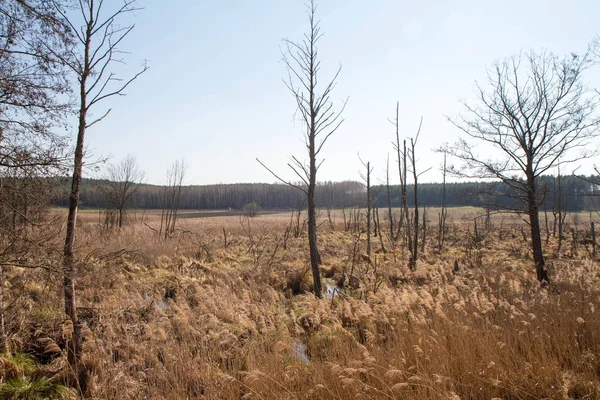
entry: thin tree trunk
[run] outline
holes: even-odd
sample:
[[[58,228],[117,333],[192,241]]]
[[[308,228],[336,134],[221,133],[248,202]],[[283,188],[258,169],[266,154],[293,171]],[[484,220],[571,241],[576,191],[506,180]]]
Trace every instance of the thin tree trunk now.
[[[376,223],[378,234],[379,239],[381,247],[383,253],[387,253],[387,251],[385,247],[383,237],[382,237],[380,221],[379,216],[379,208],[375,208],[375,213]]]
[[[412,236],[410,214],[409,214],[407,198],[407,154],[406,141],[404,141],[404,150],[402,156],[403,163],[400,172],[401,176],[402,196],[406,226],[406,234],[407,246],[411,255],[409,262],[409,266],[412,271],[414,269],[415,263],[413,256],[413,241]]]
[[[394,233],[394,222],[392,209],[391,198],[390,180],[389,175],[389,152],[388,154],[387,160],[386,175],[386,187],[387,197],[388,215],[389,221],[390,239],[392,243],[396,241],[396,237]]]
[[[79,118],[79,126],[75,154],[74,166],[70,196],[69,210],[67,219],[66,236],[63,254],[63,284],[65,304],[65,313],[70,319],[73,325],[73,335],[72,339],[69,343],[67,351],[67,356],[69,363],[74,370],[77,371],[77,362],[81,357],[80,334],[80,328],[77,314],[75,296],[75,273],[74,250],[75,232],[80,190],[80,185],[82,177],[83,157],[83,148],[86,125],[85,84],[85,75],[81,85],[81,106]]]
[[[592,254],[593,258],[595,259],[597,254],[596,247],[596,238],[595,225],[594,221],[591,221],[591,223],[592,249],[593,249]]]
[[[370,162],[366,162],[367,173],[366,177],[367,193],[367,255],[370,261],[371,255],[371,198],[370,175]]]
[[[539,209],[537,203],[537,199],[535,196],[535,192],[530,191],[529,198],[529,214],[532,246],[534,261],[536,268],[537,277],[540,282],[546,284],[550,282],[543,254],[543,252],[539,219]]]
[[[8,347],[6,331],[5,327],[4,302],[4,293],[3,289],[4,283],[4,270],[2,265],[0,265],[0,353],[8,353]]]
[[[309,185],[308,196],[308,226],[309,244],[311,268],[313,277],[314,288],[313,289],[316,297],[321,298],[322,296],[322,289],[321,276],[319,266],[319,254],[317,244],[316,210],[314,199],[314,184]]]
[[[416,170],[416,164],[415,145],[413,140],[411,137],[411,160],[413,172],[414,186],[414,239],[412,245],[412,270],[416,269],[416,266],[418,258],[418,252],[419,230],[419,218],[418,195],[418,176]]]
[[[422,223],[423,227],[422,226],[423,231],[423,235],[421,245],[421,253],[424,253],[425,251],[426,242],[427,238],[427,212],[425,208],[423,214],[423,219]]]

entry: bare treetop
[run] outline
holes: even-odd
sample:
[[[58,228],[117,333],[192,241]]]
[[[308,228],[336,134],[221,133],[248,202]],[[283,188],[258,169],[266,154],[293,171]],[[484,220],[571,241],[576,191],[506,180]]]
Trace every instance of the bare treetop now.
[[[294,97],[297,107],[297,111],[304,126],[304,142],[310,158],[315,158],[315,174],[324,160],[317,161],[317,158],[327,140],[340,126],[343,122],[342,114],[346,104],[345,101],[340,110],[336,110],[331,96],[342,68],[340,65],[330,80],[323,87],[319,81],[321,66],[318,50],[318,44],[323,35],[319,21],[316,17],[317,6],[313,0],[306,5],[309,24],[309,31],[303,35],[303,39],[299,41],[284,39],[285,48],[282,53],[282,57],[287,69],[287,78],[282,80]],[[310,165],[293,155],[288,165],[307,188],[311,179]],[[261,164],[279,180],[306,193],[307,189],[281,178],[259,161]]]
[[[7,0],[0,3],[0,133],[2,144],[0,151],[0,165],[7,167],[16,167],[55,164],[62,159],[62,152],[66,144],[64,138],[54,133],[52,128],[65,123],[66,114],[70,108],[67,95],[70,89],[61,60],[56,55],[63,55],[71,42],[66,23],[57,10],[64,10],[65,1],[56,1],[53,6],[49,2],[38,0],[25,1]]]
[[[85,112],[101,101],[114,96],[123,96],[126,88],[143,73],[149,68],[145,62],[137,73],[126,80],[119,78],[112,68],[114,64],[123,64],[125,60],[121,57],[126,53],[118,48],[121,43],[134,28],[135,24],[127,25],[120,25],[119,20],[123,15],[131,13],[142,8],[136,6],[136,0],[124,0],[121,5],[115,7],[109,3],[112,8],[107,8],[104,0],[79,0],[78,10],[80,17],[81,25],[77,26],[73,18],[69,19],[64,11],[57,7],[57,11],[67,22],[78,43],[83,48],[72,47],[69,57],[63,57],[62,61],[74,72],[80,84],[84,75],[86,88],[84,93],[86,97]],[[90,127],[101,120],[111,112],[109,108],[102,116],[86,124],[86,128]]]
[[[564,164],[589,157],[594,154],[587,146],[592,138],[597,135],[600,120],[595,112],[598,105],[598,96],[583,83],[582,74],[591,64],[590,53],[580,56],[572,54],[562,58],[546,51],[537,54],[533,52],[523,53],[496,63],[488,73],[488,87],[484,88],[478,84],[475,90],[479,101],[474,105],[464,103],[467,112],[451,122],[469,137],[489,144],[502,151],[496,157],[478,154],[475,146],[464,138],[449,149],[465,163],[463,170],[453,170],[455,174],[466,177],[491,177],[514,182],[529,173],[536,177],[545,173],[559,162]]]

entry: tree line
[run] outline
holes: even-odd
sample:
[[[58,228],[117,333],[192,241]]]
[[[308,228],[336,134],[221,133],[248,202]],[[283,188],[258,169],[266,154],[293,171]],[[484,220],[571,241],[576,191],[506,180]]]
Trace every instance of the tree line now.
[[[294,210],[306,208],[305,196],[297,190],[285,184],[247,183],[232,184],[190,185],[182,187],[179,207],[183,209],[214,210],[242,210],[246,204],[255,203],[263,210]],[[454,182],[445,184],[446,206],[451,207],[469,206],[478,207],[486,207],[485,198],[494,192],[494,204],[488,207],[494,210],[511,210],[518,206],[518,200],[511,196],[510,187],[502,182]],[[366,188],[358,181],[333,182],[329,181],[316,184],[315,202],[318,208],[337,208],[366,207]],[[586,210],[595,211],[600,203],[600,188],[589,181],[600,181],[600,177],[594,176],[581,177],[570,175],[561,177],[562,208],[569,212]],[[85,208],[110,209],[115,208],[113,198],[118,196],[106,187],[111,184],[108,180],[94,179],[83,179],[80,197],[81,206]],[[134,183],[138,188],[130,202],[126,204],[127,208],[152,209],[162,209],[164,186]],[[442,183],[418,183],[418,204],[423,207],[442,207],[444,200],[444,187]],[[548,175],[540,178],[540,182],[546,193],[540,209],[549,211],[557,207],[559,186],[557,177]],[[387,185],[380,184],[371,186],[371,202],[374,207],[387,208]],[[400,185],[390,185],[390,205],[395,208],[402,206],[402,194]],[[62,188],[56,192],[63,193],[55,197],[54,205],[65,208],[68,204],[63,178]],[[414,185],[410,184],[406,187],[408,207],[414,207]]]

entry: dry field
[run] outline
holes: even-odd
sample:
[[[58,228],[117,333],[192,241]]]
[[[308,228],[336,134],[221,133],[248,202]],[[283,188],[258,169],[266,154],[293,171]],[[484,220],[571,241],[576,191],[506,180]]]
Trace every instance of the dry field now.
[[[84,364],[90,378],[84,383],[90,399],[592,399],[600,398],[600,320],[595,312],[600,305],[600,269],[587,242],[564,239],[561,252],[557,252],[557,238],[550,238],[546,251],[553,282],[549,288],[539,288],[529,250],[521,232],[522,220],[511,216],[494,216],[491,229],[474,231],[473,218],[482,213],[475,209],[452,209],[445,249],[436,248],[437,210],[430,209],[428,242],[414,273],[407,270],[407,252],[401,240],[393,246],[386,236],[383,251],[378,237],[373,237],[373,257],[366,257],[366,232],[345,230],[341,211],[332,212],[332,225],[322,210],[319,243],[328,290],[323,300],[310,293],[311,284],[306,229],[295,232],[290,211],[249,218],[231,215],[183,212],[177,233],[169,240],[160,240],[152,230],[161,221],[157,212],[135,212],[136,221],[120,230],[106,230],[97,211],[81,213],[77,241],[79,258],[77,288],[79,314],[85,321]],[[63,350],[73,328],[64,322],[59,271],[61,227],[57,226],[55,251],[47,253],[47,269],[6,269],[5,303],[11,355],[0,356],[0,398],[71,398],[73,391],[56,389],[69,377]],[[52,395],[15,395],[17,385],[44,381],[56,385]],[[582,215],[570,223],[583,239],[589,215]],[[382,230],[388,226],[380,210]]]

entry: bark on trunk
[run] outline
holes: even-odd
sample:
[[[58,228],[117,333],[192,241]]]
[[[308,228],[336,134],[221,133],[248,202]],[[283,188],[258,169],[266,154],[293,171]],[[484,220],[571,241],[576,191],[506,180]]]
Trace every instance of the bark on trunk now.
[[[314,185],[310,185],[308,192],[308,229],[309,241],[310,259],[313,278],[314,286],[314,293],[318,298],[322,298],[322,286],[319,265],[319,254],[317,244],[316,210],[314,199]]]
[[[83,146],[85,133],[86,117],[85,104],[83,104],[80,113],[79,127],[75,154],[75,158],[70,195],[70,200],[66,231],[66,236],[63,254],[63,284],[65,303],[65,313],[70,319],[73,325],[73,336],[67,350],[69,364],[75,369],[77,361],[80,357],[80,330],[76,307],[75,296],[75,263],[73,250],[74,246],[76,223],[79,200],[80,185],[82,177],[83,153]]]
[[[78,124],[78,131],[74,159],[74,164],[69,201],[69,210],[67,220],[65,243],[63,253],[63,285],[65,304],[65,312],[73,324],[73,336],[68,345],[67,352],[68,361],[76,376],[78,376],[78,361],[81,357],[81,337],[80,332],[81,328],[78,320],[75,297],[75,271],[74,248],[75,235],[77,214],[82,176],[84,149],[84,141],[87,124],[87,79],[90,74],[90,50],[92,31],[89,23],[87,27],[83,70],[80,77],[80,106]]]
[[[550,282],[543,254],[542,242],[540,229],[539,216],[539,210],[536,199],[534,194],[530,194],[530,200],[529,214],[532,246],[534,261],[536,267],[537,277],[540,282],[546,284]]]
[[[4,299],[3,284],[4,280],[3,275],[3,267],[4,266],[0,265],[0,353],[8,353],[8,349],[7,338],[5,327],[4,304]]]

